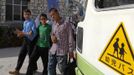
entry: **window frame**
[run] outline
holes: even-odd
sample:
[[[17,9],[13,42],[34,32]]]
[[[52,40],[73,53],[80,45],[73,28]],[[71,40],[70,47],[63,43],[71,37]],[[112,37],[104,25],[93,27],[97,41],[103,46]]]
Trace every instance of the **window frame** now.
[[[81,54],[83,51],[83,42],[84,36],[83,38],[84,33],[84,29],[82,27],[78,27],[77,29],[76,40],[76,48]]]
[[[5,15],[5,21],[8,21],[6,22],[11,21],[19,21],[23,20],[23,13],[22,15],[23,9],[22,8],[26,6],[28,8],[28,1],[27,4],[27,5],[23,5],[22,1],[23,2],[22,0],[21,0],[19,4],[15,4],[14,1],[15,0],[12,0],[12,3],[7,3],[7,1],[5,6],[7,7],[7,5],[11,5],[12,7],[12,16],[11,14],[12,18],[13,19],[8,20],[10,19],[7,19],[7,14],[6,12]],[[20,7],[20,11],[19,14],[20,18],[17,20],[15,20],[15,10],[14,12],[15,8],[14,10],[15,6],[19,6]],[[5,11],[7,12],[7,8],[5,8],[6,10]],[[26,0],[26,1],[27,1],[27,0]]]
[[[94,6],[96,11],[101,12],[99,11],[104,11],[117,10],[126,9],[130,9],[134,8],[134,3],[130,4],[127,4],[116,6],[103,8],[98,8],[100,7],[96,6],[96,0],[94,0]]]

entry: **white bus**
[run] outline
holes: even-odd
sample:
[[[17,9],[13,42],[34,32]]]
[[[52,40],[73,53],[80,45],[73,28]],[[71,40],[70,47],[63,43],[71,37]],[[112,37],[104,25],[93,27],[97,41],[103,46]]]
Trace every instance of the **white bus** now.
[[[82,0],[80,1],[84,1],[85,5],[84,4],[85,11],[84,9],[85,15],[84,20],[78,23],[77,32],[76,42],[77,62],[77,68],[75,69],[76,75],[134,75],[134,57],[133,53],[134,43],[134,0]]]

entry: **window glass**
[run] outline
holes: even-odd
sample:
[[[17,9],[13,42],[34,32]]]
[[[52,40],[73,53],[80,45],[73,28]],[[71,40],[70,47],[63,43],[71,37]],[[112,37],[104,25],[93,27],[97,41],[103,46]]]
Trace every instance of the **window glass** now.
[[[20,6],[14,5],[14,20],[20,20],[21,19],[20,16]]]
[[[12,4],[12,0],[6,0],[7,5],[8,4]]]
[[[6,21],[20,20],[23,20],[22,10],[23,12],[23,10],[28,8],[28,5],[27,0],[6,0]]]
[[[14,0],[14,4],[20,4],[21,2],[21,0]]]
[[[134,0],[95,0],[95,6],[98,8],[105,8],[119,6],[131,4],[134,4]]]
[[[6,5],[6,19],[7,21],[11,21],[12,19],[12,5]]]
[[[82,53],[83,40],[83,29],[84,28],[78,27],[77,31],[76,42],[76,46],[79,52]]]
[[[28,3],[28,1],[26,0],[22,0],[22,5],[27,5]]]

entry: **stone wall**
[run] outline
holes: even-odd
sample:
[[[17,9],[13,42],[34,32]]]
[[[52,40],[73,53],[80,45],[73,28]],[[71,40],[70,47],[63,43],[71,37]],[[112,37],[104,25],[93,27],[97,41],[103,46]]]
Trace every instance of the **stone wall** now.
[[[47,13],[47,0],[30,0],[28,7],[32,12],[33,18],[38,17],[36,16],[43,12],[46,13]]]
[[[47,4],[47,0],[30,0],[28,4],[28,7],[32,12],[33,17],[32,15],[33,19],[34,18],[38,15],[43,12],[47,14],[48,12]],[[59,0],[59,6],[60,4],[59,8],[60,14],[63,16],[67,16],[72,14],[72,12],[68,11],[70,9],[66,6],[65,2],[66,3],[65,1],[67,0]],[[6,10],[5,4],[6,6],[6,0],[0,0],[0,24],[1,22],[4,23],[5,21],[5,17],[6,11],[5,8]],[[76,1],[80,1],[78,0],[73,0]]]
[[[6,0],[1,0],[0,3],[0,22],[4,22],[5,20],[5,4]]]
[[[33,18],[34,18],[38,15],[43,12],[44,13],[48,14],[47,0],[39,0],[41,1],[35,0],[30,0],[28,7],[32,12]],[[67,16],[71,14],[72,14],[72,12],[68,12],[69,9],[68,8],[65,3],[66,3],[65,0],[59,0],[59,11],[62,16]],[[79,0],[75,0],[77,1]]]

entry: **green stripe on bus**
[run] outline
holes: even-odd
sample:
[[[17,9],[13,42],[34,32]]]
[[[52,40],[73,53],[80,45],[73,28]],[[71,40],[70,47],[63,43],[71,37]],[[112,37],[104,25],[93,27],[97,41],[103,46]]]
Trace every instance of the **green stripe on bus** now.
[[[89,63],[78,54],[77,55],[77,65],[78,67],[76,71],[76,75],[104,75],[104,74],[92,65]],[[78,69],[82,74],[78,73],[77,74],[78,70],[77,72]]]

